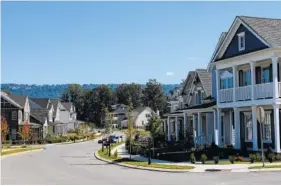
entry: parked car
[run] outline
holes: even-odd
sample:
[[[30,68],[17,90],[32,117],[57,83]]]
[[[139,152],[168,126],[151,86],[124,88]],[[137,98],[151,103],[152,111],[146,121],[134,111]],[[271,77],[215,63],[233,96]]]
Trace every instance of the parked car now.
[[[116,136],[109,136],[110,143],[117,143],[118,140],[117,140]]]

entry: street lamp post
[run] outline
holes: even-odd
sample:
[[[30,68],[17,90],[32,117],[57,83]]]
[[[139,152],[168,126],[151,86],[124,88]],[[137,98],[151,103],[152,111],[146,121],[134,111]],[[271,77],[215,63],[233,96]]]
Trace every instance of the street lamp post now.
[[[148,165],[152,164],[151,163],[151,140],[149,137],[148,142]]]

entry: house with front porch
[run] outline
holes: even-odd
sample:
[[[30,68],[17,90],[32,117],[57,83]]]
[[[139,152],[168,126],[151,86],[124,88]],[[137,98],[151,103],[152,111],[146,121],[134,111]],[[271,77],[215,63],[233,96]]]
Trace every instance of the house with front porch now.
[[[164,125],[164,129],[166,136],[166,141],[178,141],[185,140],[189,134],[190,135],[193,136],[193,141],[195,145],[211,144],[214,138],[214,118],[215,114],[214,110],[216,102],[212,97],[212,86],[211,88],[212,77],[210,73],[205,69],[197,69],[194,71],[189,72],[187,77],[181,88],[181,92],[179,96],[174,98],[174,100],[170,101],[171,109],[170,113],[166,114],[163,119]],[[176,102],[178,105],[174,106]]]
[[[230,143],[237,149],[246,149],[257,151],[261,149],[261,142],[266,147],[270,146],[280,153],[280,145],[281,141],[280,134],[281,130],[280,123],[281,85],[280,79],[281,77],[280,71],[281,53],[281,19],[260,18],[256,17],[237,16],[234,20],[228,32],[223,32],[220,38],[211,60],[208,66],[208,70],[212,75],[213,79],[212,83],[213,95],[216,99],[216,115],[217,125],[214,130],[219,134],[215,136],[216,143],[220,146]],[[265,111],[265,118],[261,127],[257,117],[257,107],[262,107]],[[262,137],[259,133],[262,132]]]

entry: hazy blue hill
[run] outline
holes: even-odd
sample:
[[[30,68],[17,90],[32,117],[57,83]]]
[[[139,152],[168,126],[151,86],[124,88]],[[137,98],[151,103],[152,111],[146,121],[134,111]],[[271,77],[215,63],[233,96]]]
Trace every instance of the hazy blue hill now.
[[[18,94],[28,95],[30,97],[39,98],[43,98],[47,97],[52,98],[59,98],[62,93],[68,86],[68,84],[48,85],[38,85],[18,84],[1,84],[1,90],[8,90],[13,93]],[[177,84],[163,84],[163,90],[167,96],[168,94],[169,96],[169,91],[180,86]],[[82,87],[86,89],[91,89],[95,88],[99,86],[99,84],[83,84]],[[113,89],[114,89],[119,85],[117,84],[109,84],[107,85]],[[143,87],[146,85],[140,85]]]

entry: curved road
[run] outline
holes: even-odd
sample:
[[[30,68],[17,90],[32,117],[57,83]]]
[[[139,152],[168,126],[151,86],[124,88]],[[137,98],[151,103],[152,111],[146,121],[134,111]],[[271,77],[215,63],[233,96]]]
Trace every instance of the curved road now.
[[[48,145],[45,150],[37,152],[29,152],[17,155],[4,157],[1,161],[1,167],[2,171],[1,180],[1,184],[6,184],[37,185],[46,185],[50,184],[54,185],[63,184],[67,185],[102,184],[132,184],[155,184],[159,185],[182,184],[267,184],[276,184],[281,185],[281,181],[280,172],[239,173],[220,172],[206,173],[174,173],[158,172],[132,169],[106,163],[98,160],[94,156],[94,152],[101,146],[95,141],[88,141],[88,142],[66,145]]]

